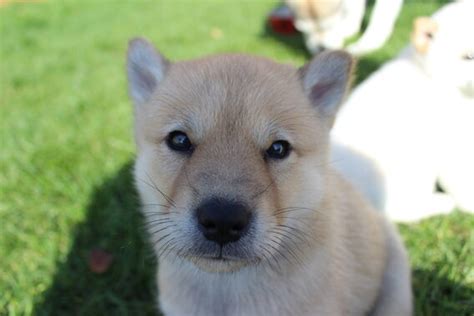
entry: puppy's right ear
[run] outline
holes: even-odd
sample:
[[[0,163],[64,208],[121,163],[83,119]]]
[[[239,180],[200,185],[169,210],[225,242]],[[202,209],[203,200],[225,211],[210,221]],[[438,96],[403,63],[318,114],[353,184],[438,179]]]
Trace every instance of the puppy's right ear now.
[[[169,62],[153,47],[153,45],[143,38],[135,38],[129,41],[127,56],[127,67],[129,91],[131,97],[136,106],[144,103],[149,100],[153,92],[158,86],[158,84],[162,81],[169,66]]]

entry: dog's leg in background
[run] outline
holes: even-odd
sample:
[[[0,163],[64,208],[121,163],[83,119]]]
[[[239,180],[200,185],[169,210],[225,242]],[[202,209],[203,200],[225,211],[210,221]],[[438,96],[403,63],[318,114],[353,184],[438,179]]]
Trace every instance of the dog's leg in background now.
[[[339,49],[343,47],[346,39],[358,33],[360,30],[365,10],[365,0],[345,0],[340,3],[340,7],[338,11],[330,17],[327,18],[325,22],[321,21],[322,24],[328,23],[332,25],[326,29],[322,43],[326,48],[333,49]]]
[[[358,41],[347,48],[349,52],[356,55],[360,55],[368,53],[381,47],[385,43],[392,33],[395,23],[403,4],[403,0],[377,0],[371,16],[369,24],[366,30],[362,36]]]
[[[446,193],[453,197],[454,200],[457,207],[464,211],[474,212],[474,185],[471,183],[474,178],[474,168],[473,164],[474,158],[474,153],[472,149],[470,153],[462,152],[453,152],[451,156],[451,163],[443,167],[445,167],[440,176],[440,181],[441,185],[446,191]],[[467,149],[467,146],[462,149]]]
[[[436,174],[428,175],[424,170],[420,170],[418,175],[414,169],[412,177],[407,177],[406,173],[395,169],[395,172],[386,173],[386,201],[385,210],[387,217],[395,221],[406,222],[417,221],[432,216],[450,213],[454,208],[455,204],[453,199],[446,194],[433,192],[436,179]]]
[[[342,4],[344,5],[343,12],[345,18],[341,21],[341,25],[336,28],[341,29],[345,39],[355,35],[360,31],[364,14],[366,10],[366,0],[347,0]]]
[[[436,179],[436,173],[418,167],[418,173],[414,172],[411,178],[407,178],[404,168],[385,169],[385,173],[379,169],[374,161],[360,153],[348,147],[332,141],[331,148],[331,165],[356,187],[375,208],[385,213],[392,220],[404,222],[415,221],[435,215],[450,213],[456,205],[452,197],[446,194],[434,192],[434,186]],[[459,200],[470,202],[474,199],[473,194],[463,194],[465,186],[455,186],[460,183],[463,175],[456,175],[451,163],[451,173],[446,172],[445,183],[450,185],[453,193],[458,193]],[[473,172],[474,179],[474,167]]]
[[[446,117],[452,116],[446,122],[443,129],[443,149],[439,151],[440,162],[439,179],[441,186],[449,195],[453,197],[457,207],[464,211],[474,212],[474,185],[472,182],[474,178],[474,146],[472,146],[472,137],[474,134],[474,127],[471,122],[474,117],[474,101],[468,100],[463,103],[459,102],[456,106],[450,103],[446,110]]]

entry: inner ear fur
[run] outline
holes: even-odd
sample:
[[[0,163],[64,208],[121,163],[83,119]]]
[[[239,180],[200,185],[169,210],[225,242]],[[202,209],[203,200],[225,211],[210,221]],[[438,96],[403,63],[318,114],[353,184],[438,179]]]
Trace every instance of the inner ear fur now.
[[[135,105],[138,106],[148,101],[153,92],[164,78],[166,72],[170,65],[168,61],[153,45],[143,38],[134,38],[129,41],[129,45],[127,53],[127,68],[129,91],[131,97]]]
[[[337,50],[335,51],[326,51],[317,55],[307,64],[299,69],[299,75],[302,82],[304,91],[310,102],[317,111],[325,117],[329,117],[333,120],[341,104],[344,100],[353,78],[353,70],[355,66],[355,60],[351,55],[343,51]]]

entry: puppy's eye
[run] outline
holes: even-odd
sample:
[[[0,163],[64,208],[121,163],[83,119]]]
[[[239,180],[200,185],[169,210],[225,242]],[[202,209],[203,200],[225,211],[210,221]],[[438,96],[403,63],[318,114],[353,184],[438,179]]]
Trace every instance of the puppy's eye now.
[[[287,141],[281,140],[272,143],[270,147],[267,149],[266,154],[267,157],[273,159],[282,159],[286,158],[289,154],[291,150],[290,144]]]
[[[474,60],[474,52],[469,52],[471,53],[465,53],[467,54],[463,55],[463,59],[466,60],[470,61]]]
[[[193,148],[193,146],[189,138],[184,132],[178,131],[172,131],[168,136],[166,141],[169,148],[175,151],[183,152],[184,153],[188,153],[192,152]]]

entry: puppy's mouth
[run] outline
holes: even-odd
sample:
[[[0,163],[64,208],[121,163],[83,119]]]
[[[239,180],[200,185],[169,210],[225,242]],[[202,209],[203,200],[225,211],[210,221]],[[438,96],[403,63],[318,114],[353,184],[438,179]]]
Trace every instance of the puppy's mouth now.
[[[248,253],[245,253],[245,251],[239,247],[233,248],[233,245],[227,245],[225,246],[219,246],[219,250],[214,253],[207,254],[207,253],[202,254],[202,258],[214,261],[251,261],[255,258],[250,258]]]
[[[226,256],[219,255],[221,256],[203,256],[199,258],[203,259],[216,262],[224,262],[241,261],[245,261],[245,259]]]
[[[234,272],[239,270],[245,267],[251,266],[258,263],[258,260],[254,259],[237,257],[229,256],[209,256],[205,255],[203,256],[197,256],[189,257],[188,260],[194,264],[198,268],[204,271],[215,273],[219,273]]]
[[[237,249],[233,249],[229,251],[228,246],[220,247],[217,251],[213,252],[209,252],[205,251],[200,253],[195,253],[191,255],[194,259],[207,261],[212,262],[223,262],[221,263],[230,262],[250,262],[255,260],[254,258],[250,258],[243,253],[239,251],[234,251]]]
[[[202,248],[196,247],[194,251],[183,256],[199,268],[209,272],[226,272],[235,271],[247,266],[257,264],[260,260],[257,255],[252,255],[253,252],[248,250],[242,249],[242,245],[236,245],[228,244],[223,246],[215,245],[208,245]]]

